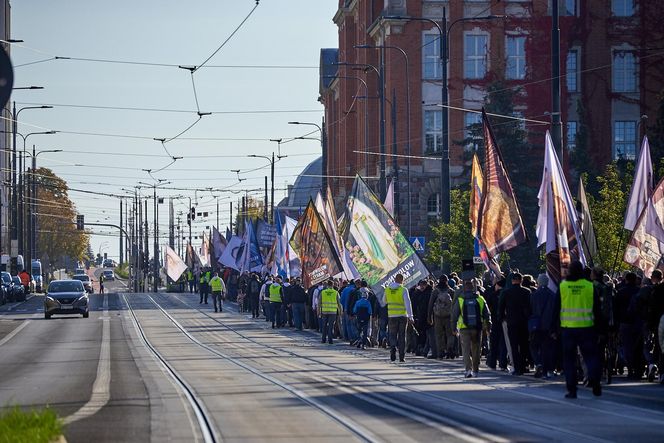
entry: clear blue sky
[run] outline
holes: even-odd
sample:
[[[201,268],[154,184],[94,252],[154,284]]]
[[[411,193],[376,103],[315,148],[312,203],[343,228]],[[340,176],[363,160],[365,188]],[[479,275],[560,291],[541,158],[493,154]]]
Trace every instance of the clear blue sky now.
[[[12,1],[12,38],[24,40],[24,44],[12,46],[12,60],[15,66],[15,86],[42,85],[42,91],[15,91],[13,98],[19,107],[35,104],[55,104],[54,110],[27,110],[20,114],[19,133],[48,130],[140,136],[147,139],[70,134],[38,135],[28,138],[39,149],[64,149],[63,153],[46,153],[39,157],[39,165],[50,167],[74,188],[116,193],[142,182],[153,182],[143,168],[157,169],[170,163],[160,143],[151,139],[173,137],[197,119],[190,72],[178,68],[64,60],[54,60],[23,66],[19,65],[57,56],[188,65],[198,65],[211,55],[255,6],[254,0],[207,0],[187,2],[168,0],[96,2],[80,0],[65,1]],[[329,0],[263,0],[238,33],[194,77],[201,112],[238,111],[287,111],[291,112],[218,114],[206,116],[186,134],[166,145],[171,155],[185,157],[155,176],[170,180],[170,187],[195,188],[235,186],[231,189],[260,188],[269,169],[248,172],[267,163],[264,159],[238,158],[195,158],[191,156],[270,155],[277,145],[267,139],[295,137],[309,132],[310,127],[287,125],[290,120],[321,122],[322,108],[317,101],[319,48],[337,46],[337,29],[331,20],[338,2]],[[308,163],[320,155],[320,146],[315,139],[282,144],[282,153],[290,156],[277,163],[275,186],[284,189]],[[70,192],[70,196],[87,221],[119,222],[118,199]],[[118,255],[117,234],[112,237],[92,236],[92,250]],[[82,105],[195,111],[189,113],[81,108],[61,105]],[[239,194],[224,193],[220,199],[222,228],[227,225],[229,200],[237,201]],[[214,212],[214,201],[210,192],[196,194],[201,207]],[[291,68],[228,68],[221,65],[277,65]],[[167,206],[163,205],[160,212],[161,234],[166,234]],[[161,194],[194,197],[194,192],[170,190]],[[248,179],[239,184],[233,169],[245,170],[241,177]],[[259,140],[195,140],[191,138]],[[186,199],[175,210],[186,210]],[[285,194],[277,190],[277,201]]]

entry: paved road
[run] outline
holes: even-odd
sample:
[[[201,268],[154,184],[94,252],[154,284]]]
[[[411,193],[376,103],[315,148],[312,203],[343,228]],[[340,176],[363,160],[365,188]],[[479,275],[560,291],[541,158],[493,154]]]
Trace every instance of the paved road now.
[[[181,294],[127,294],[115,292],[103,296],[93,295],[90,319],[58,317],[48,321],[42,319],[40,296],[0,314],[0,404],[52,405],[67,422],[66,437],[70,442],[97,441],[268,441],[627,441],[662,441],[661,426],[664,421],[664,398],[660,385],[620,381],[606,389],[603,398],[594,398],[584,389],[576,402],[564,400],[561,382],[540,382],[528,377],[511,377],[500,372],[484,371],[479,379],[463,380],[460,362],[436,362],[418,358],[399,364],[390,363],[384,350],[360,351],[343,344],[323,345],[314,333],[267,329],[265,321],[254,321],[226,306],[224,313],[215,314],[208,305],[199,305],[196,296]],[[122,283],[108,282],[107,291],[120,291]]]

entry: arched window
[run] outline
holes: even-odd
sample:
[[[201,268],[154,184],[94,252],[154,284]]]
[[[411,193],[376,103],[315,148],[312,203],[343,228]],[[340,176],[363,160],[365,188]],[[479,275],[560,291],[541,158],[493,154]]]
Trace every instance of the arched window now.
[[[428,197],[427,204],[427,215],[431,217],[439,216],[440,212],[440,199],[438,193],[433,193]]]

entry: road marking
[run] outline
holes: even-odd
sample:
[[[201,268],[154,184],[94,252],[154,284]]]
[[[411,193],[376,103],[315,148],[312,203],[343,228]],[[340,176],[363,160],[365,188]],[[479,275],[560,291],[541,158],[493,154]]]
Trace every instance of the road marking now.
[[[92,392],[90,400],[76,412],[68,417],[64,418],[63,423],[67,425],[79,420],[93,415],[105,406],[110,399],[111,364],[110,359],[110,318],[108,315],[108,300],[107,295],[104,295],[102,321],[103,319],[102,332],[102,340],[96,378],[93,384]]]
[[[0,346],[4,345],[16,335],[24,328],[30,323],[30,320],[25,320],[24,322],[8,334],[1,340],[0,341]]]

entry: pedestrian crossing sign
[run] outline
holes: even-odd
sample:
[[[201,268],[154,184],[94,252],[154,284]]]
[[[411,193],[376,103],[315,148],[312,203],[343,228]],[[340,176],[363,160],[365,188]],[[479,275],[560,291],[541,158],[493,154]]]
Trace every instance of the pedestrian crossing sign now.
[[[425,246],[426,242],[425,237],[410,237],[409,240],[412,246],[416,252],[425,252]]]

